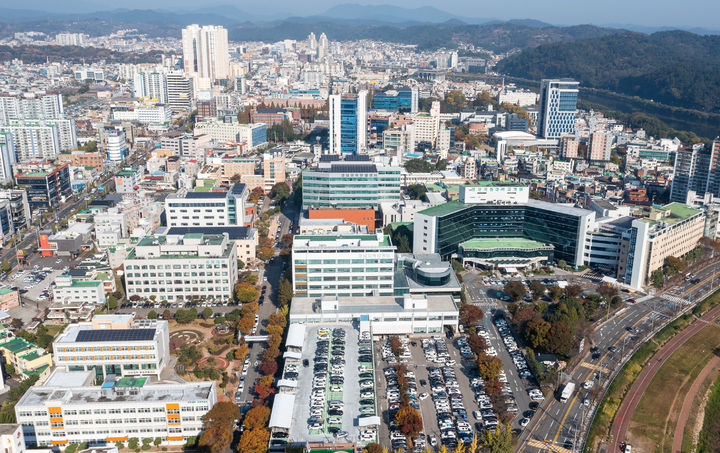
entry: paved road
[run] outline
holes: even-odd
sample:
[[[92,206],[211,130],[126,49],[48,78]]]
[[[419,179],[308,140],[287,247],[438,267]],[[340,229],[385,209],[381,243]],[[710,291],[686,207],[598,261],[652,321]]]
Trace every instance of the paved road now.
[[[588,426],[584,422],[587,413],[596,406],[601,392],[599,386],[609,385],[607,378],[612,371],[620,367],[624,358],[638,347],[642,339],[650,332],[669,321],[684,306],[675,295],[671,297],[660,296],[648,298],[633,304],[628,304],[609,321],[595,330],[590,338],[602,356],[594,361],[590,355],[586,355],[578,366],[568,374],[570,379],[577,384],[578,390],[569,402],[562,404],[550,394],[520,439],[518,451],[537,452],[551,450],[562,453],[574,450],[579,439],[584,439]],[[687,298],[706,293],[715,288],[720,281],[720,264],[714,264],[696,272],[700,283],[683,282],[673,293]],[[589,391],[582,388],[582,384],[589,380],[597,381]],[[589,399],[590,406],[585,406],[582,401]],[[599,380],[592,376],[595,372],[599,373]],[[610,347],[617,350],[611,352]]]
[[[620,446],[624,442],[627,430],[635,410],[648,386],[657,372],[672,354],[687,341],[720,315],[720,305],[711,310],[675,336],[662,347],[640,373],[623,400],[614,420],[610,434],[611,447],[619,452]]]

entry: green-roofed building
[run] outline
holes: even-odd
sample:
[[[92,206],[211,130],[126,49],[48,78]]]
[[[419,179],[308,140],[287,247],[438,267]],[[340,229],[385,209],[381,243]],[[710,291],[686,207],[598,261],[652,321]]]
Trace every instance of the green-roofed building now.
[[[41,374],[47,370],[52,363],[52,357],[47,351],[31,343],[20,337],[15,336],[5,328],[0,331],[0,352],[4,359],[5,364],[9,364],[14,367],[17,375],[22,379]]]

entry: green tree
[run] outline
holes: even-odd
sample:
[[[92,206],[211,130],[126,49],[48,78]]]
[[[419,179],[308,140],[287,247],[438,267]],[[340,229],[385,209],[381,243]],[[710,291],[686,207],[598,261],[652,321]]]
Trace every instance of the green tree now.
[[[289,198],[290,194],[290,187],[286,182],[281,182],[274,185],[269,193],[269,197],[274,200],[275,200],[277,204],[281,204],[285,202]]]
[[[545,293],[547,289],[542,283],[537,280],[532,280],[529,285],[529,287],[533,301],[538,301]]]
[[[555,301],[556,302],[564,295],[564,291],[560,286],[554,285],[549,288],[550,296],[551,300]]]
[[[287,278],[283,277],[280,280],[278,290],[278,302],[283,306],[288,304],[291,300],[293,296],[293,291],[292,284]]]
[[[16,371],[13,365],[9,363],[5,363],[5,373],[10,376],[14,376],[16,373]]]
[[[237,266],[238,270],[243,269],[245,265],[245,264],[242,260],[238,259],[237,262]]]
[[[551,326],[550,324],[541,318],[537,317],[528,321],[523,332],[525,339],[530,347],[534,349],[543,348],[547,340],[547,336],[550,330]]]
[[[558,267],[562,269],[565,269],[567,266],[567,262],[565,260],[561,259],[558,262]]]
[[[212,316],[213,312],[213,310],[209,307],[207,307],[203,309],[202,314],[202,318],[207,320],[208,319]]]
[[[107,306],[109,310],[113,311],[117,309],[119,305],[119,304],[116,298],[115,298],[112,294],[107,297]]]
[[[196,320],[198,314],[196,308],[192,308],[188,309],[178,309],[175,314],[176,321],[180,324],[187,324],[192,322]]]
[[[137,437],[133,437],[128,439],[128,447],[133,450],[137,449],[139,446],[139,440]]]
[[[162,439],[160,437],[156,437],[153,441],[153,443],[156,447],[158,446],[162,443]]]
[[[503,290],[513,301],[517,302],[523,299],[526,294],[526,290],[524,285],[518,281],[508,281],[504,286]]]
[[[466,106],[466,98],[462,91],[458,90],[451,90],[445,95],[444,108],[445,112],[450,113],[456,113],[462,111]]]
[[[11,267],[11,266],[8,260],[3,260],[2,265],[2,271],[6,273],[10,271]]]
[[[156,311],[154,310],[150,310],[150,312],[148,314],[148,319],[157,319],[158,315]]]
[[[414,200],[418,200],[422,199],[425,195],[427,191],[425,185],[421,184],[412,184],[407,187],[407,193],[410,198]]]
[[[406,160],[405,165],[406,170],[410,173],[427,173],[432,172],[433,168],[430,163],[423,159],[417,158]]]
[[[656,269],[652,274],[652,278],[653,284],[656,288],[660,288],[663,286],[664,282],[664,275],[662,269]]]

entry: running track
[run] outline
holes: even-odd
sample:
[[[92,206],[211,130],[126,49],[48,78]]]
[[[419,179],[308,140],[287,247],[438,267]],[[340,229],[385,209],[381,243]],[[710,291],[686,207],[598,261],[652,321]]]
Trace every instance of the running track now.
[[[628,392],[616,414],[610,434],[611,453],[620,451],[621,445],[624,441],[629,424],[634,412],[644,392],[657,372],[670,355],[710,322],[720,315],[720,305],[708,312],[676,335],[663,346],[642,370]]]

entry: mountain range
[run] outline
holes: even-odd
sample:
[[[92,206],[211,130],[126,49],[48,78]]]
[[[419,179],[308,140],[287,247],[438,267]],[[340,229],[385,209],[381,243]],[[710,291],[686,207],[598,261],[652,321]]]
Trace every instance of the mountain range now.
[[[507,23],[535,28],[542,28],[563,25],[550,24],[532,19],[500,20],[496,18],[487,18],[456,15],[431,6],[409,8],[390,5],[365,5],[350,3],[335,5],[322,12],[300,16],[297,9],[277,8],[275,4],[240,3],[240,7],[230,4],[208,4],[200,8],[191,7],[188,1],[156,0],[152,3],[165,7],[144,8],[145,3],[126,1],[127,8],[113,8],[99,9],[97,3],[84,0],[24,0],[21,8],[0,8],[0,23],[65,22],[84,22],[90,20],[103,20],[113,23],[148,23],[156,25],[185,25],[191,23],[213,23],[229,27],[250,22],[260,25],[288,21],[296,23],[334,23],[358,25],[385,25],[406,26],[424,24],[438,24],[450,21],[465,24],[483,25]],[[615,28],[647,33],[666,30],[670,27],[652,27],[627,24],[596,24],[603,28]],[[676,27],[698,34],[718,34],[718,30],[711,30],[695,27]]]

